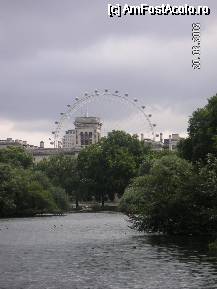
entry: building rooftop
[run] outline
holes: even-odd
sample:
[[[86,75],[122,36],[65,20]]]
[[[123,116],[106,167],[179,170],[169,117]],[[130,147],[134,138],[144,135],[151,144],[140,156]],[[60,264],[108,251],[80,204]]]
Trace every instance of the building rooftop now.
[[[100,118],[98,117],[76,117],[75,119],[75,123],[93,124],[97,124],[101,123]]]

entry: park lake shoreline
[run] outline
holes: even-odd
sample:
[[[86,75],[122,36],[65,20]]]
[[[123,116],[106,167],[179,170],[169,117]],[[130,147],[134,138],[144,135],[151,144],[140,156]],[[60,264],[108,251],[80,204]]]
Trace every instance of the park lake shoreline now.
[[[25,218],[10,219],[0,220],[0,248],[1,262],[0,287],[6,289],[22,288],[26,289],[30,286],[34,289],[51,287],[55,289],[60,288],[103,288],[107,289],[112,288],[129,289],[138,287],[154,289],[157,287],[162,289],[173,288],[195,288],[199,289],[214,288],[217,282],[217,257],[208,253],[204,238],[168,237],[160,235],[151,235],[138,232],[129,228],[127,219],[122,213],[85,213],[67,214],[63,216]]]

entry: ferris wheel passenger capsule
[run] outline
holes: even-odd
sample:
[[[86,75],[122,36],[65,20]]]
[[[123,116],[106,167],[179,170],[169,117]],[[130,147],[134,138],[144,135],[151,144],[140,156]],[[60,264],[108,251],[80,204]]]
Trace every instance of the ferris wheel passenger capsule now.
[[[134,99],[134,102],[138,102],[138,99]]]
[[[98,92],[98,90],[95,90],[96,95]]]
[[[74,99],[77,101],[80,99],[77,97]]]
[[[120,92],[117,90],[114,92],[117,94]]]
[[[63,111],[62,113],[61,111],[60,115],[64,115]]]
[[[52,134],[55,134],[55,131],[52,131]]]
[[[108,89],[105,89],[106,94],[108,91]]]
[[[88,96],[88,93],[83,94],[86,96]]]
[[[150,117],[152,117],[152,114],[147,115]]]
[[[146,107],[147,106],[142,106],[142,109],[145,109]]]
[[[68,104],[67,107],[70,107],[72,105]]]
[[[58,124],[60,122],[56,121],[55,120],[55,124]]]
[[[156,124],[153,124],[153,127],[156,127]]]
[[[128,93],[125,93],[125,97],[128,97]]]

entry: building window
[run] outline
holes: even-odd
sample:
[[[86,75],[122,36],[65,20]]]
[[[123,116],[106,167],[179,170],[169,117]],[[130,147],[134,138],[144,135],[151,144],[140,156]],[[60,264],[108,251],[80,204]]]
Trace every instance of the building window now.
[[[80,135],[81,145],[85,145],[85,137],[83,132],[81,132]]]
[[[85,132],[85,145],[88,145],[89,143],[89,141],[88,132]]]

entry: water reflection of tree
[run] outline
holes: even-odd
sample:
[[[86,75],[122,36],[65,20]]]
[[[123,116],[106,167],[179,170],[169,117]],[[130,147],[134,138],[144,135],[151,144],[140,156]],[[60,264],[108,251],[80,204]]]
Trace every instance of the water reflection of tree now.
[[[208,262],[214,265],[217,271],[217,256],[213,256],[209,254],[208,249],[208,242],[209,240],[205,237],[196,238],[190,237],[174,236],[152,235],[145,235],[141,236],[134,236],[133,239],[141,249],[144,245],[148,245],[156,249],[158,253],[160,258],[166,254],[168,255],[168,258],[174,258],[180,261],[185,263],[189,262],[193,262],[196,264],[200,264],[203,262]]]

